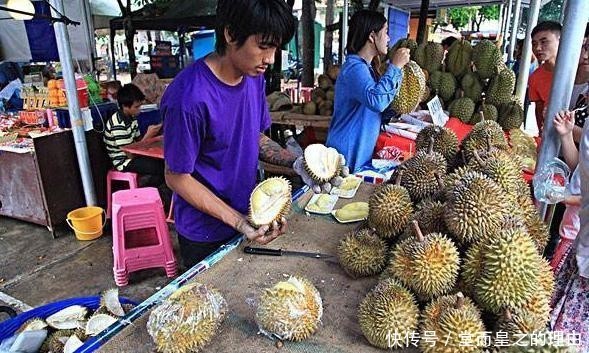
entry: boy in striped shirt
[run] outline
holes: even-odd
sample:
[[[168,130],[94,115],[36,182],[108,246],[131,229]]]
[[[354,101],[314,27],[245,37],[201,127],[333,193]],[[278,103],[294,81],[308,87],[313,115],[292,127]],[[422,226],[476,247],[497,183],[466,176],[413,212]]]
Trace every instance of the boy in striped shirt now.
[[[109,156],[115,169],[119,171],[127,171],[149,176],[148,185],[153,186],[158,186],[164,183],[164,161],[160,159],[132,155],[124,152],[120,148],[135,142],[156,136],[160,130],[161,124],[149,126],[147,132],[141,138],[136,117],[140,113],[140,109],[145,97],[139,88],[132,84],[127,84],[121,88],[117,94],[118,98],[119,110],[106,121],[103,139]]]

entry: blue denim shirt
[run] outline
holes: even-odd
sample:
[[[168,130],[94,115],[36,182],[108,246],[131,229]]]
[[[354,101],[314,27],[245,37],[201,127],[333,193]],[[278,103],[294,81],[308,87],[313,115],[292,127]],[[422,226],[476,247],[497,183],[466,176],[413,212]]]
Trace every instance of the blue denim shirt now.
[[[362,167],[371,163],[372,155],[379,133],[381,121],[381,114],[391,103],[396,95],[402,79],[402,71],[394,65],[389,65],[385,73],[378,81],[370,65],[360,56],[354,54],[348,56],[338,76],[335,87],[334,113],[329,128],[326,145],[336,149],[345,156],[347,164],[352,172],[356,172]]]

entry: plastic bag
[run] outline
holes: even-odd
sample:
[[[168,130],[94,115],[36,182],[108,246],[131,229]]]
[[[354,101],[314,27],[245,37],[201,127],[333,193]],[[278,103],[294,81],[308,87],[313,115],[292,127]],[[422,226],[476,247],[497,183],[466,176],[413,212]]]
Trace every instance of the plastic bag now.
[[[566,192],[569,181],[569,177],[571,173],[570,168],[561,160],[555,157],[555,158],[544,166],[539,171],[537,170],[533,178],[534,194],[535,197],[538,201],[549,204],[553,204],[561,202],[567,197]]]

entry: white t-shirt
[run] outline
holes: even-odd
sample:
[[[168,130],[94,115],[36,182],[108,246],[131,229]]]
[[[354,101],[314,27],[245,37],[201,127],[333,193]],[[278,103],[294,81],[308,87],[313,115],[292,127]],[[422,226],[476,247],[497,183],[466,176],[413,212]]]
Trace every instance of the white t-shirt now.
[[[579,163],[576,169],[582,182],[580,182],[581,198],[581,205],[579,215],[581,221],[580,228],[577,238],[577,252],[576,257],[579,270],[579,275],[585,278],[589,278],[589,181],[589,124],[585,123],[580,141],[579,156]]]

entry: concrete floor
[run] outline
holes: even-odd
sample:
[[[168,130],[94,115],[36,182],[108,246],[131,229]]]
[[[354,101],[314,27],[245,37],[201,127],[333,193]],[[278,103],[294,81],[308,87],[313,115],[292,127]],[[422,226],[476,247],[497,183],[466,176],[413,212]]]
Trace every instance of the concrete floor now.
[[[54,239],[45,227],[40,226],[0,216],[0,305],[9,305],[19,312],[48,303],[77,296],[95,295],[107,289],[116,287],[113,275],[112,237],[109,229],[105,230],[103,236],[93,241],[78,241],[71,230],[64,228],[58,229],[58,238]],[[137,271],[130,275],[129,285],[119,288],[121,295],[137,301],[143,301],[172,280],[167,278],[163,269]],[[170,233],[173,241],[177,259],[179,258],[176,234],[172,229]],[[1,315],[0,322],[6,318]]]

